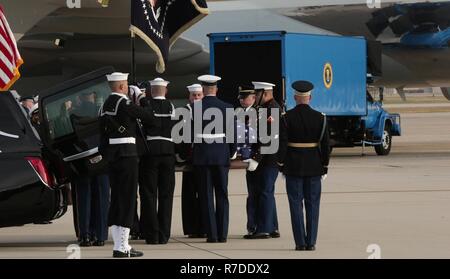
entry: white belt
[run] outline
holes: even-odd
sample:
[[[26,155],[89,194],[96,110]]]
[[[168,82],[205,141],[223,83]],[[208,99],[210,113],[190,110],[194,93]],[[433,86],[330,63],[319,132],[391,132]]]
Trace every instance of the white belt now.
[[[176,115],[174,114],[156,114],[155,112],[154,116],[159,118],[164,117],[173,117]]]
[[[173,139],[172,138],[168,138],[159,136],[147,136],[147,140],[149,141],[158,140],[163,140],[173,142]]]
[[[127,138],[110,138],[109,140],[109,144],[113,145],[124,144],[136,144],[136,139],[133,137],[129,137]]]
[[[210,139],[214,139],[223,138],[227,135],[223,134],[197,134],[196,136],[197,138]]]

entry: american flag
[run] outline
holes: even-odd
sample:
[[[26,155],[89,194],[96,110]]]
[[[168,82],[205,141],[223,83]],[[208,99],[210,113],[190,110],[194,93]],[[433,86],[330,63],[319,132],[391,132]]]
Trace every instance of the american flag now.
[[[19,68],[23,63],[23,61],[18,50],[16,42],[13,34],[6,19],[3,8],[4,7],[0,6],[0,91],[5,91],[9,89],[20,76]]]

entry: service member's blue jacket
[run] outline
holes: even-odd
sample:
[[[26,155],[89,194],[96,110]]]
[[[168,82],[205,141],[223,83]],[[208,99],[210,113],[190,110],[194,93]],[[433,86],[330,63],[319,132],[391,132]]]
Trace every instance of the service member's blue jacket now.
[[[192,105],[193,109],[192,139],[199,141],[199,137],[201,139],[201,143],[194,143],[193,148],[193,165],[200,166],[207,166],[211,165],[224,166],[230,166],[230,159],[236,152],[236,142],[234,139],[232,143],[227,143],[226,139],[227,123],[226,110],[227,108],[233,110],[233,106],[220,100],[214,96],[206,96],[200,101],[196,102]],[[203,113],[210,108],[217,108],[222,112],[223,116],[223,131],[215,130],[210,133],[204,133],[204,128],[210,123],[214,120],[202,120],[202,128],[200,132],[195,130],[195,122],[199,119],[203,119]],[[215,142],[211,143],[205,142],[205,139],[218,139],[222,138],[222,143]],[[236,131],[235,121],[230,121],[231,128],[234,132],[236,136],[235,129]],[[201,109],[202,115],[197,115],[201,111],[196,107],[201,105]]]

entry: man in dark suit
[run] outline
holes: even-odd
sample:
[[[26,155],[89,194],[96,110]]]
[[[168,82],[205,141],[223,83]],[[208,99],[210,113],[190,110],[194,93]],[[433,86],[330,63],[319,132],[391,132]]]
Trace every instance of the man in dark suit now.
[[[217,83],[221,78],[216,76],[205,75],[198,78],[202,83],[204,95],[203,100],[193,103],[193,136],[194,140],[193,151],[193,164],[200,187],[200,199],[202,206],[202,213],[207,229],[207,242],[213,243],[218,242],[226,242],[228,234],[229,212],[228,189],[228,176],[230,164],[230,158],[236,158],[236,146],[234,137],[227,140],[227,125],[232,125],[231,129],[235,130],[234,114],[231,121],[227,121],[227,114],[226,110],[229,109],[234,112],[233,106],[218,99],[217,94],[218,90]],[[211,124],[217,124],[222,127],[215,126],[211,129]],[[214,207],[214,192],[215,194],[216,207]]]
[[[283,172],[286,176],[286,183],[292,223],[296,246],[296,250],[315,250],[318,228],[320,200],[321,194],[321,182],[326,176],[328,169],[330,151],[329,144],[329,137],[325,115],[313,109],[309,106],[313,85],[307,81],[296,81],[292,86],[295,91],[295,98],[297,106],[287,112],[283,119],[282,124],[280,140],[279,157],[279,163],[283,168]],[[306,210],[306,231],[303,211],[303,205]]]

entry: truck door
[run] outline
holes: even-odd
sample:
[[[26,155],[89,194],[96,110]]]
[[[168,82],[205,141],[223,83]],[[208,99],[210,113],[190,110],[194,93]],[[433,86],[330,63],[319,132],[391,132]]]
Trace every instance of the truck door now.
[[[43,92],[39,96],[39,102],[41,125],[41,136],[43,143],[46,147],[60,163],[62,167],[62,173],[69,178],[84,175],[95,175],[106,171],[106,164],[98,152],[99,140],[99,131],[98,111],[111,92],[106,76],[115,70],[111,67],[106,67],[58,85]]]

